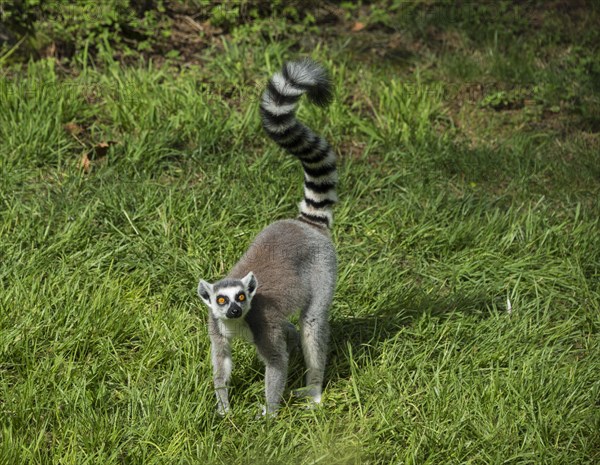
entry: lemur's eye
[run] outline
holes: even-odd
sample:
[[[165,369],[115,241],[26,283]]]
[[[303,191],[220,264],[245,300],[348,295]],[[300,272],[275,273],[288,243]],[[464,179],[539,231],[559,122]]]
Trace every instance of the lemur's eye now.
[[[244,293],[240,293],[237,297],[237,300],[241,302],[245,301],[245,297],[246,298]]]
[[[227,299],[223,296],[219,296],[217,299],[217,303],[220,305],[224,305],[227,301]]]

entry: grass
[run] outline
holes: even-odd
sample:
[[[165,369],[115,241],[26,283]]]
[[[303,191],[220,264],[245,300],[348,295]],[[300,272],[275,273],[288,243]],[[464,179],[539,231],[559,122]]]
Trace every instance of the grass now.
[[[558,24],[558,32],[523,33],[521,23],[511,26],[501,14],[490,22],[485,12],[455,16],[447,28],[441,15],[428,16],[424,11],[405,45],[426,44],[404,55],[389,45],[377,61],[356,44],[379,43],[388,26],[375,22],[364,32],[324,38],[311,54],[331,67],[337,98],[326,113],[304,105],[300,115],[327,137],[340,152],[340,196],[334,233],[339,256],[339,282],[331,315],[332,339],[323,407],[310,411],[290,399],[276,420],[255,419],[263,398],[263,368],[250,347],[236,343],[232,393],[233,415],[222,420],[215,413],[205,309],[194,292],[199,277],[214,281],[224,275],[259,231],[272,220],[294,216],[301,193],[301,169],[262,135],[256,109],[262,81],[297,49],[291,37],[275,43],[252,34],[203,51],[204,66],[122,66],[110,59],[66,72],[52,59],[32,63],[24,68],[5,68],[0,79],[0,438],[0,464],[374,463],[423,464],[458,463],[594,464],[600,459],[600,307],[599,142],[595,116],[599,101],[587,59],[597,53],[591,31],[575,30],[570,18],[548,11],[545,24]],[[519,35],[525,55],[537,53],[538,60],[523,66],[509,41],[511,34]],[[488,106],[497,91],[524,101],[520,105]],[[301,387],[303,365],[298,359],[291,368],[289,387]],[[436,49],[431,27],[445,45]]]

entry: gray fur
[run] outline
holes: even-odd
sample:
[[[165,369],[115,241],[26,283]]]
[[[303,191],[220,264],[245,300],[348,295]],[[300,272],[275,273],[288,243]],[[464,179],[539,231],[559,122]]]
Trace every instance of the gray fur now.
[[[331,206],[337,198],[335,192],[335,157],[326,142],[319,138],[316,150],[323,149],[316,166],[332,165],[333,169],[320,176],[332,185],[322,194],[313,194],[314,188],[308,181],[321,182],[317,177],[311,177],[305,172],[305,199],[314,199],[310,212],[303,202],[299,218],[274,222],[259,233],[246,252],[225,278],[213,284],[200,280],[197,293],[210,309],[208,326],[211,340],[211,355],[219,414],[225,414],[229,409],[228,387],[232,368],[230,341],[235,337],[242,337],[256,346],[259,355],[266,365],[265,376],[266,414],[273,414],[277,411],[286,385],[289,353],[301,343],[307,370],[305,396],[320,403],[329,336],[328,312],[334,293],[336,278],[336,256],[329,229],[332,222]],[[282,86],[292,81],[297,87],[285,92],[299,96],[307,91],[314,101],[328,99],[329,88],[318,88],[328,84],[324,70],[313,62],[303,61],[285,65],[283,73],[275,83]],[[289,321],[289,316],[300,311],[300,334]],[[278,112],[277,105],[286,103],[271,103],[270,111]],[[311,167],[310,162],[300,158],[305,170]],[[236,301],[242,292],[245,301]],[[318,137],[311,132],[309,137]]]

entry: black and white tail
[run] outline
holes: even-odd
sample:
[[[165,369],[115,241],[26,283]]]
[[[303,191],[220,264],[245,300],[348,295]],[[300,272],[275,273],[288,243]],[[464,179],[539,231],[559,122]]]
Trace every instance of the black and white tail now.
[[[337,181],[336,156],[328,142],[298,120],[295,115],[299,98],[306,93],[310,102],[323,107],[329,104],[332,99],[331,83],[325,68],[308,59],[285,63],[282,70],[272,76],[263,94],[260,106],[263,126],[267,134],[280,146],[299,159],[304,169],[304,198],[300,205],[300,218],[310,223],[331,228],[333,219],[332,206],[337,202],[336,187]]]

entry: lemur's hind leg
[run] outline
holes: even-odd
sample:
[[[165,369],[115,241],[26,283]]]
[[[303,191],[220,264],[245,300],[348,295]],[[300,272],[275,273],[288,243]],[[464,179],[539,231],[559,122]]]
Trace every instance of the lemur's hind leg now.
[[[300,316],[301,332],[301,341],[304,358],[307,370],[306,379],[306,388],[296,391],[294,394],[300,397],[307,397],[316,403],[320,403],[327,357],[330,328],[329,329],[328,310],[330,305],[331,299],[319,299],[311,304]]]

